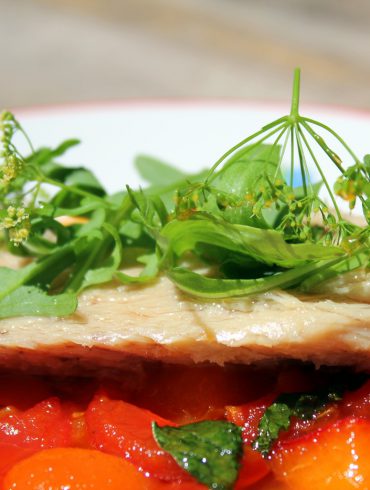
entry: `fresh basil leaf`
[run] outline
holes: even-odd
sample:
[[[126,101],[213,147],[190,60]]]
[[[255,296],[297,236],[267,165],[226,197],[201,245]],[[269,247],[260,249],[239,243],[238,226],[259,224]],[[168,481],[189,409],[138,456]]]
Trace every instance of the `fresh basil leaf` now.
[[[231,490],[238,476],[243,444],[241,429],[232,423],[224,421],[204,421],[177,427],[166,426],[160,427],[153,422],[153,433],[157,443],[175,459],[177,463],[201,483],[215,490]]]
[[[289,429],[292,417],[296,417],[305,420],[310,420],[326,407],[328,403],[340,400],[342,396],[342,390],[338,389],[334,389],[327,392],[310,393],[306,394],[302,393],[292,393],[280,395],[266,410],[262,417],[258,427],[258,434],[252,445],[254,449],[259,451],[263,456],[267,456],[269,453],[273,444],[278,438],[281,431]]]

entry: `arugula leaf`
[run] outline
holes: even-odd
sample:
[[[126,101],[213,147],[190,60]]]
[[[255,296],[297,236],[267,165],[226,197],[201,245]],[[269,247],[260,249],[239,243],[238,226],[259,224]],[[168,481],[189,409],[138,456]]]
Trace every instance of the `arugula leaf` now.
[[[122,260],[122,246],[120,238],[115,228],[111,225],[107,223],[103,223],[103,228],[113,238],[114,244],[112,253],[101,263],[100,267],[88,269],[81,285],[79,291],[96,284],[102,284],[111,281],[120,265]]]
[[[135,284],[146,283],[152,281],[157,277],[159,270],[160,263],[157,253],[142,255],[138,257],[137,261],[145,266],[142,270],[138,276],[132,276],[127,274],[122,271],[117,271],[114,276],[117,279],[124,284]]]
[[[21,286],[10,293],[0,301],[0,318],[19,316],[66,316],[71,314],[77,309],[77,298],[76,294],[70,293],[65,293],[54,295],[49,295],[44,291],[39,288],[32,286]]]
[[[165,426],[160,428],[155,422],[152,426],[154,437],[159,445],[175,459],[177,463],[201,483],[215,490],[231,490],[237,478],[242,454],[242,447],[243,443],[240,428],[231,422],[221,421],[203,421],[178,427]]]
[[[284,394],[279,396],[274,403],[267,408],[258,426],[258,434],[252,445],[254,449],[259,451],[264,456],[268,455],[274,442],[277,440],[281,431],[289,429],[292,417],[296,417],[305,420],[309,420],[315,417],[319,412],[323,410],[328,403],[340,400],[342,395],[340,390],[332,390],[334,391],[307,394],[297,393]]]
[[[286,242],[282,234],[274,230],[268,230],[242,225],[234,225],[221,220],[217,220],[211,216],[197,215],[191,219],[182,221],[174,220],[164,226],[160,235],[167,239],[169,248],[176,256],[181,257],[186,251],[193,251],[198,243],[214,245],[255,258],[263,263],[279,265],[283,267],[294,267],[313,260],[328,259],[344,255],[343,250],[338,247],[307,243],[301,244],[291,244]]]
[[[173,166],[147,155],[138,155],[134,161],[134,165],[143,179],[153,186],[167,186],[182,180],[186,177],[186,174]]]
[[[286,289],[297,285],[306,277],[315,272],[325,271],[336,264],[340,259],[333,259],[333,260],[307,264],[282,272],[254,279],[233,279],[211,278],[183,268],[175,267],[168,272],[169,276],[178,287],[189,294],[199,297],[208,298],[222,298],[243,296],[260,293],[273,289],[278,288]]]
[[[255,192],[257,185],[263,185],[268,178],[272,182],[276,177],[281,178],[282,174],[278,166],[280,157],[281,149],[279,145],[270,145],[262,144],[257,147],[246,147],[240,151],[228,161],[224,165],[222,169],[217,173],[212,181],[213,186],[222,191],[242,197],[251,192]]]
[[[341,274],[343,274],[362,267],[366,267],[369,265],[370,257],[370,246],[366,246],[366,249],[361,249],[355,254],[345,257],[336,264],[331,267],[320,270],[310,275],[300,283],[299,288],[301,291],[308,292],[318,291],[322,287],[322,283]]]

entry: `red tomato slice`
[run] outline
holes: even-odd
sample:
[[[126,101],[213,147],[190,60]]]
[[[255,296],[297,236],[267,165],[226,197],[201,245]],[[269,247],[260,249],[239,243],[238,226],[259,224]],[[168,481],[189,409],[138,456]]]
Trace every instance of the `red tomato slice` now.
[[[91,446],[105,452],[123,457],[132,463],[139,469],[151,476],[164,480],[185,480],[191,478],[185,471],[180,468],[173,458],[159,447],[153,437],[151,425],[154,420],[160,425],[175,425],[170,422],[146,410],[122,401],[111,400],[102,396],[97,396],[91,403],[86,412],[86,423],[88,436]]]
[[[205,490],[208,488],[201,484],[194,481],[174,482],[165,482],[158,479],[149,479],[148,490]]]
[[[363,419],[347,418],[326,426],[295,440],[278,442],[272,455],[271,466],[276,477],[294,490],[341,490],[366,489],[370,488],[370,462],[368,454],[370,435],[370,422]]]
[[[235,485],[235,490],[243,490],[248,487],[264,478],[270,471],[269,466],[259,453],[247,445],[244,446],[243,456],[240,469],[239,474],[237,481]]]
[[[16,464],[5,476],[3,490],[15,489],[20,490],[38,490],[42,489],[55,490],[67,489],[72,490],[121,490],[125,489],[136,490],[148,490],[148,479],[138,472],[135,467],[123,459],[97,451],[77,448],[58,448],[42,451]]]
[[[239,406],[226,406],[226,419],[243,428],[243,439],[246,444],[250,445],[256,437],[259,423],[267,407],[271,405],[276,397],[276,395],[270,395]]]
[[[61,446],[68,446],[71,441],[71,426],[70,422],[62,409],[60,402],[57,398],[51,398],[40,403],[32,408],[23,412],[19,411],[14,411],[7,415],[3,415],[0,420],[0,483],[4,475],[13,465],[36,452],[45,448]]]
[[[244,451],[241,468],[239,473],[239,477],[236,484],[236,490],[241,490],[251,485],[265,477],[271,471],[266,461],[262,458],[261,454],[251,449],[251,445],[257,434],[257,428],[263,414],[268,406],[273,402],[275,395],[271,395],[240,406],[230,406],[226,407],[226,418],[230,421],[243,428]]]
[[[40,450],[46,448],[65,446],[69,445],[71,441],[71,423],[63,410],[60,402],[58,398],[50,398],[21,413],[6,415],[0,419],[0,445],[4,445],[17,446],[26,449]]]

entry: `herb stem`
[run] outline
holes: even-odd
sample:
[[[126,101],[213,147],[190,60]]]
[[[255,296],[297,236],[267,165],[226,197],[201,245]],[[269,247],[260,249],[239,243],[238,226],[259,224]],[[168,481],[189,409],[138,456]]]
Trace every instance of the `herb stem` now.
[[[95,200],[102,204],[106,208],[110,209],[110,204],[108,203],[102,198],[94,194],[74,186],[70,186],[63,183],[47,177],[40,173],[40,178],[39,182],[42,183],[51,185],[75,194]]]
[[[103,238],[100,240],[79,269],[77,273],[73,276],[71,280],[65,287],[66,292],[73,291],[74,292],[79,290],[83,282],[85,275],[92,267],[96,263],[100,263],[107,255],[111,242],[111,236],[105,229],[103,232]],[[113,227],[118,228],[119,224],[125,216],[129,213],[133,206],[128,196],[125,196],[120,209],[115,215],[111,223]]]
[[[20,275],[18,281],[13,283],[11,286],[0,291],[0,300],[7,296],[20,287],[28,282],[35,277],[40,273],[53,267],[56,262],[60,262],[63,258],[73,250],[71,243],[66,246],[59,248],[57,252],[47,257],[42,259],[38,262],[32,263],[31,265],[22,270],[26,273]]]
[[[360,163],[360,159],[358,157],[339,134],[337,133],[332,129],[326,125],[316,120],[309,118],[304,117],[302,120],[302,123],[310,123],[320,127],[324,129],[335,137],[349,153],[356,163]],[[343,174],[343,169],[338,167],[341,171]]]
[[[246,144],[259,136],[264,133],[269,129],[275,127],[275,129],[266,135],[260,140],[256,144],[256,145],[263,141],[274,134],[278,131],[285,125],[280,122],[286,122],[287,117],[283,117],[285,118],[280,118],[268,125],[268,127],[264,127],[255,133],[244,139],[240,142],[234,146],[220,157],[210,169],[205,180],[205,184],[207,184],[217,168],[226,158],[232,154],[237,150]],[[275,125],[278,125],[281,124],[277,129]]]
[[[290,131],[291,150],[291,154],[290,156],[291,160],[290,171],[290,187],[293,188],[294,176],[294,172],[295,154],[294,135],[294,128],[295,127],[291,126]]]
[[[289,138],[290,133],[288,129],[288,127],[286,127],[282,132],[279,137],[282,136],[287,131],[282,148],[277,166],[276,167],[275,175],[274,176],[274,181],[277,177],[278,173],[281,168],[282,161],[284,156]],[[278,141],[277,141],[273,144],[277,144]]]
[[[294,71],[293,87],[292,96],[291,108],[290,117],[293,122],[296,122],[299,116],[299,110],[300,88],[300,69],[296,68]]]
[[[28,135],[20,125],[17,125],[18,130],[21,132],[28,144],[32,153],[36,152],[35,151],[31,141]]]
[[[298,129],[298,124],[296,124],[294,128],[294,131],[296,139],[297,144],[298,154],[300,166],[302,180],[302,184],[304,195],[307,196],[308,194],[307,181],[306,172],[306,168],[304,157],[304,153],[303,148]]]
[[[316,133],[310,126],[309,124],[303,120],[301,121],[302,125],[312,137],[316,143],[320,146],[327,155],[336,166],[341,173],[344,173],[344,170],[341,164],[341,161],[339,157],[330,149],[321,136]]]
[[[316,167],[319,172],[322,179],[331,199],[337,215],[338,219],[342,219],[342,217],[338,206],[332,191],[323,171],[315,156],[315,155],[306,138],[301,129],[300,133],[305,144],[306,148],[307,148]]]

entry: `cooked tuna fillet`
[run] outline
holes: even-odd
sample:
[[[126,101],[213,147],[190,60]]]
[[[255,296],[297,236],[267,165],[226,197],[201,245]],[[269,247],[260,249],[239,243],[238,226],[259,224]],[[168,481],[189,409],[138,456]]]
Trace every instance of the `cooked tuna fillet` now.
[[[150,285],[143,287],[122,286],[113,284],[88,290],[81,295],[77,312],[68,318],[21,317],[0,320],[0,365],[22,367],[47,365],[53,371],[70,371],[79,366],[122,367],[134,365],[136,360],[144,359],[181,363],[210,361],[220,364],[228,362],[251,363],[268,360],[295,359],[313,362],[317,365],[353,365],[362,369],[370,369],[370,273],[360,270],[329,283],[330,299],[324,290],[312,297],[277,290],[251,297],[213,302],[196,299],[183,294],[165,277]],[[9,259],[3,254],[2,261]]]

